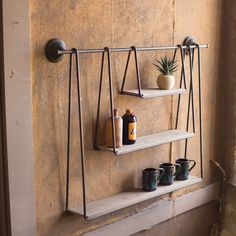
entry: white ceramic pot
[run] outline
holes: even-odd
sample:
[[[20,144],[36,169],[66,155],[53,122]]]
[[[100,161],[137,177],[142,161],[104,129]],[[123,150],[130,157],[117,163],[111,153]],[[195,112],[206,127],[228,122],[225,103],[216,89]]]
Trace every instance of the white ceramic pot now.
[[[157,86],[161,89],[172,89],[174,87],[175,83],[175,79],[173,75],[166,75],[160,74],[157,79]]]

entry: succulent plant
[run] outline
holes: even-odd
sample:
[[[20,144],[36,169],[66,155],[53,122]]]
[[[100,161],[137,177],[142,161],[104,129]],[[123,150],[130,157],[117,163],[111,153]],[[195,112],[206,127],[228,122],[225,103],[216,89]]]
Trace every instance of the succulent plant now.
[[[175,59],[169,58],[166,56],[163,58],[160,59],[162,60],[158,60],[156,59],[157,64],[152,64],[164,75],[171,75],[176,71],[178,67],[177,62]]]

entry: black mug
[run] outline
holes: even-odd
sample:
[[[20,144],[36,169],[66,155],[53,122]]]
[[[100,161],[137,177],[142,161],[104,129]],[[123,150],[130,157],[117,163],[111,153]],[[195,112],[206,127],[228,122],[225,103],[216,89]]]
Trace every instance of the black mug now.
[[[196,161],[194,160],[189,160],[185,158],[181,158],[176,160],[176,164],[177,163],[181,165],[177,167],[176,172],[176,179],[179,180],[184,180],[188,179],[189,173],[195,166],[196,165]],[[191,167],[190,168],[190,163],[193,163]]]
[[[164,173],[164,169],[162,168],[157,168],[159,169],[153,168],[147,168],[143,170],[143,190],[146,191],[155,191],[157,187],[157,183],[160,178],[161,178]]]
[[[180,167],[180,164],[176,163],[177,164],[167,163],[162,163],[160,166],[161,169],[162,167],[165,171],[164,174],[160,179],[160,184],[163,185],[169,185],[173,184],[174,177],[176,174],[175,167]]]

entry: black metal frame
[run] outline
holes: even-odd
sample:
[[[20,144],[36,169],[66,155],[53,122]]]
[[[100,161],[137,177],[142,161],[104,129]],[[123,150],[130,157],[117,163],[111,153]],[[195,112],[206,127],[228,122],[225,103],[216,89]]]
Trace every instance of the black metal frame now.
[[[111,52],[128,52],[128,55],[121,87],[121,94],[130,94],[124,90],[125,81],[126,77],[131,54],[132,50],[134,53],[136,71],[136,75],[138,90],[138,96],[142,98],[142,92],[137,51],[166,50],[175,50],[173,58],[175,58],[178,49],[180,49],[181,55],[181,61],[182,65],[180,83],[180,88],[182,88],[182,84],[184,81],[184,88],[187,89],[184,59],[186,54],[189,54],[190,74],[189,95],[188,99],[187,120],[186,131],[189,131],[190,107],[190,102],[192,105],[192,118],[193,132],[195,133],[194,91],[193,80],[194,51],[197,47],[198,53],[198,71],[199,93],[199,111],[200,133],[200,154],[201,176],[203,179],[203,146],[202,113],[201,75],[200,72],[201,68],[200,63],[200,48],[207,48],[208,45],[197,45],[192,38],[188,37],[185,41],[185,45],[181,45],[164,47],[146,47],[138,48],[134,46],[127,48],[110,48],[106,47],[102,49],[80,49],[73,48],[66,51],[64,42],[58,39],[53,39],[49,41],[46,47],[46,55],[49,61],[54,63],[62,60],[64,54],[69,54],[70,56],[69,62],[68,105],[68,119],[67,142],[67,164],[66,171],[67,169],[66,178],[66,212],[74,212],[69,209],[70,179],[70,139],[71,117],[71,107],[72,85],[72,76],[73,56],[75,57],[77,90],[79,119],[80,137],[81,158],[82,178],[83,200],[83,206],[84,218],[88,220],[87,213],[86,189],[85,166],[84,139],[83,134],[82,98],[80,87],[80,66],[79,55],[85,53],[102,53],[102,54],[99,89],[97,111],[95,135],[94,145],[96,149],[100,149],[97,141],[98,137],[99,118],[101,102],[102,82],[103,82],[105,54],[107,54],[110,103],[110,109],[112,120],[112,130],[113,152],[117,156],[117,149],[115,143],[115,126],[113,109],[114,111],[113,92],[112,78],[111,57]],[[175,128],[177,129],[178,125],[179,114],[181,99],[181,94],[179,94],[176,116]],[[185,159],[187,154],[187,149],[188,143],[186,138],[185,145]],[[133,93],[132,96],[136,96]]]

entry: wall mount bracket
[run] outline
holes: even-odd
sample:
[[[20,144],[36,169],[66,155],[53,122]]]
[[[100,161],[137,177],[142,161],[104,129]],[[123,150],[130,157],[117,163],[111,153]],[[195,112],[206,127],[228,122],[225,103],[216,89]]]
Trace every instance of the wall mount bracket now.
[[[185,38],[183,42],[184,47],[185,46],[192,45],[196,45],[196,41],[195,38],[191,37],[193,36],[189,36]]]
[[[46,45],[45,51],[47,59],[51,62],[56,63],[62,60],[64,55],[61,53],[59,52],[61,51],[65,51],[66,49],[66,44],[62,40],[55,38],[50,40],[49,40],[47,44]]]
[[[195,38],[191,37],[193,36],[189,36],[185,38],[182,45],[185,46],[197,45]],[[187,48],[186,51],[186,55],[189,55],[189,48]]]

